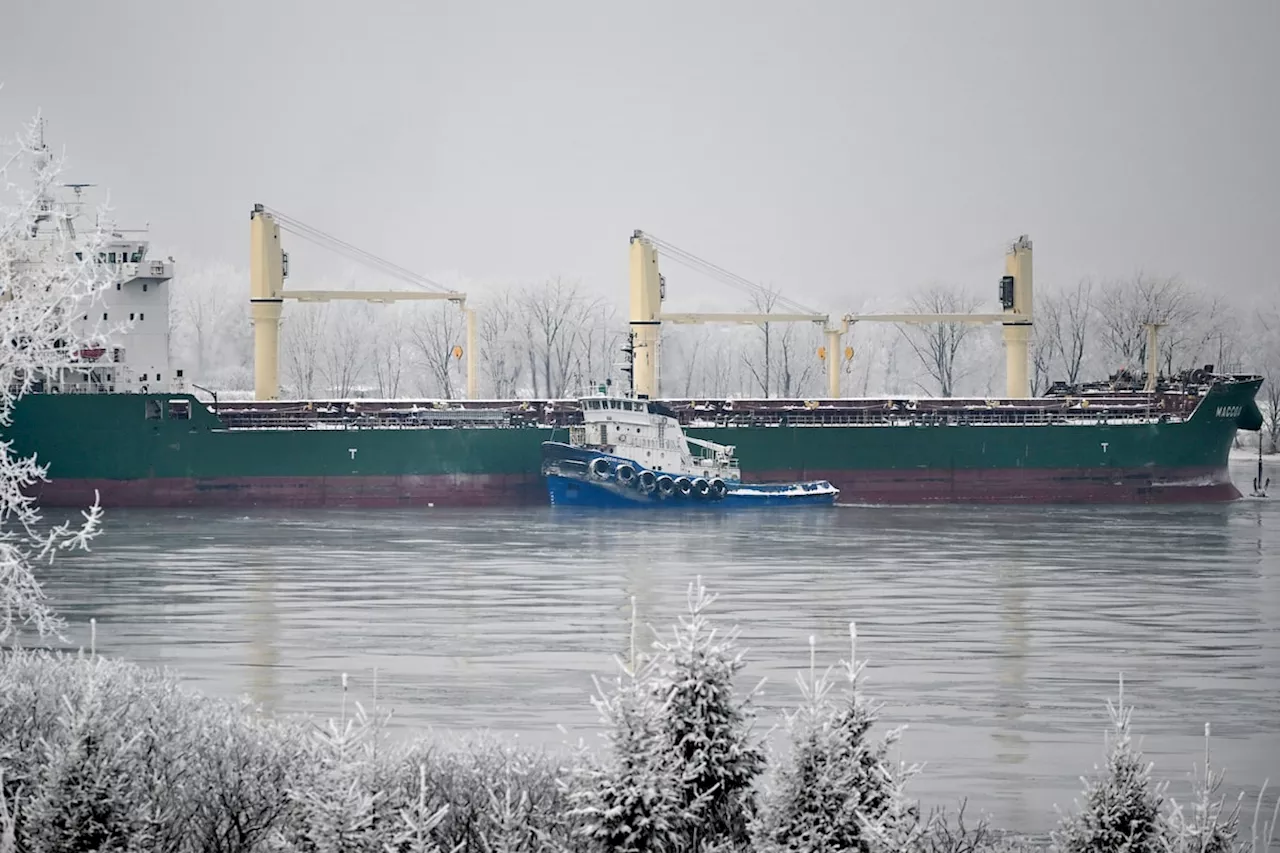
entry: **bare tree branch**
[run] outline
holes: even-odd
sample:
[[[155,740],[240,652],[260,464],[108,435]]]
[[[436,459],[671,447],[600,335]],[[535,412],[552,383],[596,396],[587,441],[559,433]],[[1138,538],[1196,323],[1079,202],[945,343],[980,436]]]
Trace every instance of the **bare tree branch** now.
[[[412,344],[417,351],[433,386],[432,390],[443,399],[453,399],[455,395],[453,377],[458,361],[453,354],[454,347],[462,345],[465,332],[465,316],[455,305],[448,303],[435,303],[428,305],[416,306],[418,310],[411,315],[410,336]]]
[[[492,394],[496,399],[508,399],[516,396],[522,368],[517,357],[517,343],[518,321],[521,311],[519,301],[510,289],[504,288],[482,303],[477,309],[477,336],[480,349],[479,362]]]
[[[294,396],[305,399],[314,395],[323,335],[328,323],[327,304],[306,303],[289,306],[283,322],[281,345],[286,376],[293,390]]]
[[[904,338],[918,358],[929,376],[937,385],[940,395],[944,397],[953,396],[957,379],[965,373],[957,368],[962,346],[975,328],[971,323],[938,323],[928,325],[912,325],[899,328]],[[971,313],[981,304],[979,298],[953,288],[935,285],[913,296],[909,302],[914,313],[940,314]],[[929,390],[921,385],[922,390]]]

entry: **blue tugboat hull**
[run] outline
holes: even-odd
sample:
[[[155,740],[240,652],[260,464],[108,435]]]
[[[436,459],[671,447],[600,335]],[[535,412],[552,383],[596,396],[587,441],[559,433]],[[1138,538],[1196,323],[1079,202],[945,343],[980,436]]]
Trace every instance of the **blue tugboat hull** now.
[[[545,442],[544,447],[544,471],[550,502],[554,506],[612,508],[736,510],[757,507],[766,508],[832,506],[840,493],[827,481],[775,484],[761,484],[732,481],[717,485],[719,492],[708,492],[704,486],[704,493],[673,491],[666,492],[653,486],[654,481],[678,482],[696,480],[696,476],[649,470],[632,459],[574,447],[556,442]],[[629,476],[624,482],[617,479],[619,469],[626,469]],[[645,478],[650,478],[650,489],[641,485]],[[593,473],[592,465],[600,466],[601,471]]]

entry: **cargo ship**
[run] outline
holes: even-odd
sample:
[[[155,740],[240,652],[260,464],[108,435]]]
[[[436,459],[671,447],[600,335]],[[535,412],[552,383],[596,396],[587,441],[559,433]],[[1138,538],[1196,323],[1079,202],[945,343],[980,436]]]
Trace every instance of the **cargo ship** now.
[[[20,401],[5,436],[18,454],[34,454],[48,466],[48,481],[35,487],[44,506],[86,506],[96,493],[110,507],[451,507],[548,505],[541,446],[583,422],[577,400],[280,400],[275,372],[281,302],[295,293],[282,288],[287,262],[271,215],[258,205],[252,213],[252,282],[257,400],[233,402],[197,398],[168,359],[168,302],[174,262],[150,260],[146,240],[116,239],[100,257],[117,269],[116,285],[102,293],[102,318],[128,313],[133,327],[103,347],[77,353],[67,367]],[[660,324],[673,317],[660,311],[666,283],[657,272],[657,244],[638,231],[632,237],[630,395],[661,401],[691,438],[737,447],[743,482],[827,481],[840,492],[840,503],[1146,503],[1230,501],[1241,497],[1228,472],[1228,454],[1238,429],[1258,430],[1263,420],[1254,399],[1263,380],[1257,375],[1218,375],[1211,366],[1166,377],[1125,373],[1080,388],[1058,384],[1040,397],[1024,392],[1030,318],[1030,242],[1023,238],[1012,246],[999,294],[1006,313],[990,317],[926,315],[845,316],[842,330],[828,326],[830,390],[836,390],[839,335],[853,322],[991,321],[1005,325],[1010,394],[997,399],[864,398],[664,400],[657,392]],[[817,321],[808,315],[769,315],[766,321]]]

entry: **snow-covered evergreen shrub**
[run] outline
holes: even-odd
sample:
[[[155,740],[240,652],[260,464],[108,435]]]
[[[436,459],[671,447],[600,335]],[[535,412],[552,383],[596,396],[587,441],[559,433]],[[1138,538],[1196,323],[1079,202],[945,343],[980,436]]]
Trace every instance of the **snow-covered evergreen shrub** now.
[[[1280,797],[1275,798],[1270,820],[1264,819],[1264,810],[1269,779],[1264,782],[1255,801],[1254,812],[1251,824],[1249,841],[1240,844],[1241,853],[1269,853],[1273,841],[1280,844]]]
[[[498,850],[535,852],[545,850],[570,849],[570,803],[563,784],[569,772],[559,761],[539,751],[518,748],[495,738],[475,738],[449,750],[436,748],[426,741],[420,741],[399,761],[402,768],[414,762],[426,762],[429,808],[449,807],[435,832],[442,850],[461,850],[485,853]]]
[[[938,808],[931,812],[924,822],[926,828],[910,848],[911,853],[1036,853],[1043,850],[1044,846],[1024,837],[994,829],[989,815],[981,814],[976,823],[967,823],[965,815],[967,803],[962,800],[954,814],[950,809]]]
[[[833,700],[830,670],[817,674],[814,644],[811,637],[809,677],[797,676],[803,700],[798,709],[786,717],[791,749],[778,771],[777,783],[760,823],[761,844],[774,851],[864,851],[909,849],[922,833],[917,806],[905,797],[904,785],[918,769],[895,766],[887,754],[903,730],[894,728],[877,741],[869,733],[878,720],[880,705],[868,701],[859,689],[858,681],[866,662],[856,662],[856,630],[851,623],[851,657],[843,663],[847,681],[843,697]]]
[[[655,640],[652,655],[638,654],[633,645],[631,665],[623,667],[610,692],[601,691],[595,702],[602,718],[609,747],[604,761],[596,764],[583,752],[573,795],[579,834],[600,851],[697,851],[748,849],[755,810],[754,785],[764,766],[764,752],[750,730],[754,716],[748,697],[738,698],[732,681],[744,666],[741,652],[736,647],[737,630],[722,633],[712,626],[705,612],[715,601],[699,580],[688,588],[687,615],[681,618],[668,641]]]
[[[1212,772],[1210,761],[1210,725],[1206,723],[1204,776],[1200,777],[1193,768],[1192,775],[1192,789],[1196,798],[1189,815],[1182,805],[1170,798],[1167,809],[1161,820],[1162,847],[1169,853],[1229,853],[1236,849],[1236,841],[1239,829],[1240,799],[1232,810],[1227,811],[1224,797],[1214,798],[1224,779],[1222,771]]]
[[[287,792],[291,806],[272,840],[273,849],[295,853],[324,853],[328,851],[474,851],[486,853],[525,851],[532,853],[546,849],[548,841],[568,836],[561,818],[569,808],[557,785],[561,770],[538,753],[524,752],[494,742],[478,741],[454,751],[438,750],[424,740],[395,746],[384,741],[385,713],[368,713],[356,702],[352,717],[347,719],[345,697],[341,719],[311,733],[301,775],[291,780]]]
[[[598,697],[592,698],[602,718],[608,749],[603,761],[596,761],[584,747],[578,753],[572,790],[573,816],[579,821],[576,833],[587,841],[592,851],[620,853],[662,853],[680,850],[692,816],[684,808],[680,761],[661,722],[669,699],[663,700],[655,684],[658,675],[655,661],[634,652],[631,668],[621,667],[611,691],[606,692],[597,681]]]
[[[459,750],[438,750],[427,741],[391,746],[377,738],[384,717],[357,712],[322,731],[304,719],[267,719],[249,704],[212,700],[181,688],[173,675],[99,657],[16,651],[0,657],[0,843],[12,832],[14,851],[122,849],[214,853],[278,850],[474,851],[478,853],[572,849],[566,797],[559,784],[566,771],[540,754],[482,742]]]
[[[681,617],[669,641],[655,641],[655,688],[659,694],[661,730],[681,762],[680,802],[689,819],[686,849],[696,849],[705,844],[727,844],[742,848],[750,842],[749,828],[755,816],[754,786],[764,767],[764,751],[750,729],[755,716],[748,696],[738,698],[732,680],[744,667],[743,652],[737,648],[737,628],[720,634],[705,613],[715,600],[699,579],[687,589],[688,614]]]
[[[1132,708],[1124,705],[1122,678],[1116,704],[1106,700],[1112,723],[1105,771],[1092,780],[1085,779],[1085,800],[1077,814],[1063,816],[1053,835],[1054,848],[1063,853],[1157,853],[1162,850],[1161,821],[1164,785],[1154,785],[1151,776],[1151,764],[1144,761],[1142,753],[1132,742],[1130,727]]]
[[[102,843],[125,842],[134,849],[222,851],[252,850],[279,817],[283,804],[283,780],[294,773],[299,726],[261,720],[246,705],[210,701],[181,689],[173,675],[97,657],[58,655],[45,652],[16,652],[4,656],[0,672],[0,768],[5,796],[13,806],[17,850],[98,848]]]
[[[291,805],[284,825],[273,837],[273,847],[290,853],[379,853],[393,831],[397,815],[387,800],[381,770],[376,761],[376,746],[379,734],[378,718],[370,716],[358,702],[352,718],[346,716],[348,678],[346,672],[342,676],[342,715],[338,721],[329,720],[327,727],[315,729],[306,743],[307,751],[301,774],[288,782],[287,797]]]

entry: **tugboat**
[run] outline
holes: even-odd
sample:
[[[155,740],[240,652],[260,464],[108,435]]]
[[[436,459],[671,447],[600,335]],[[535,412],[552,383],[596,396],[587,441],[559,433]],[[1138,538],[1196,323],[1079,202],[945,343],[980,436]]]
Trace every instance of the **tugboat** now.
[[[548,441],[542,442],[542,470],[553,506],[724,508],[802,506],[832,506],[840,492],[826,480],[789,483],[743,483],[734,447],[686,436],[674,412],[656,401],[626,396],[610,396],[603,385],[592,394],[580,398],[584,424],[569,427],[569,442]]]

